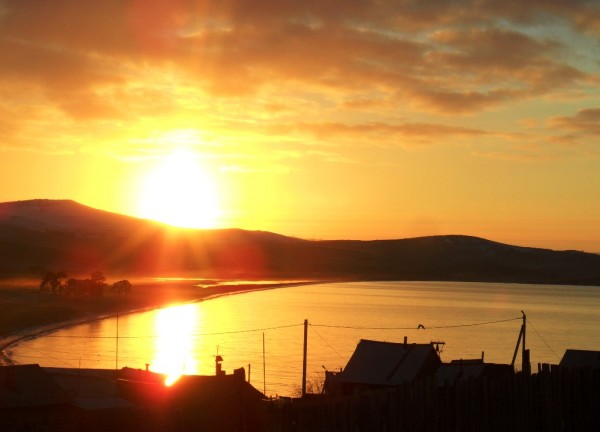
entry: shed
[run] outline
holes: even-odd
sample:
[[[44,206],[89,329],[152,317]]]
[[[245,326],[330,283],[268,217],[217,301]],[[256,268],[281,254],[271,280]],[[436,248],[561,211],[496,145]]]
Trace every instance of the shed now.
[[[336,374],[327,374],[326,393],[332,394],[347,394],[357,391],[382,387],[391,387],[413,382],[418,379],[433,375],[441,363],[439,356],[432,344],[415,344],[375,341],[362,339],[359,343],[343,371]]]
[[[511,365],[505,364],[486,363],[481,359],[462,359],[458,360],[453,360],[449,363],[442,363],[434,375],[439,384],[443,384],[447,381],[453,381],[472,378],[479,378],[483,377],[492,378],[497,378],[503,376],[508,376],[514,373],[514,369]]]
[[[586,367],[590,367],[594,369],[600,368],[600,351],[581,350],[573,349],[567,349],[560,362],[559,365],[563,367],[578,368]]]

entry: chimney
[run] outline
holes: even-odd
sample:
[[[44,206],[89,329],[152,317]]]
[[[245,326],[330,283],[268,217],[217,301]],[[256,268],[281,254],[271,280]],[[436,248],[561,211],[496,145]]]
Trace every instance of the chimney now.
[[[407,342],[407,336],[404,336],[404,345],[406,348]]]
[[[220,376],[225,374],[224,370],[223,372],[221,363],[223,360],[222,356],[218,355],[217,355],[215,359],[216,372],[216,376]]]

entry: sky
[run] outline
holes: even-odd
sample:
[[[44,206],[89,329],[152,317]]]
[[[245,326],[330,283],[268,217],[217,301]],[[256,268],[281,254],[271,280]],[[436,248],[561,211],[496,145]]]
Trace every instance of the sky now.
[[[386,239],[449,234],[472,235],[515,245],[600,252],[600,2],[593,0],[462,0],[300,0],[120,0],[86,1],[0,0],[0,202],[33,199],[71,199],[94,208],[186,226],[262,230],[309,239]]]

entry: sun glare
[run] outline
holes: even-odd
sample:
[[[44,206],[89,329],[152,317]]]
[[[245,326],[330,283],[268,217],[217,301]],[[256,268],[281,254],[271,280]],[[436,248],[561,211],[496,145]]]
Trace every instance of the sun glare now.
[[[194,332],[196,328],[196,318],[194,305],[181,305],[159,310],[157,314],[156,327],[158,336],[156,346],[155,357],[152,362],[152,370],[158,372],[167,374],[165,385],[169,386],[176,382],[183,374],[197,374],[197,361],[193,354]]]
[[[203,166],[198,155],[190,150],[182,147],[175,150],[158,163],[148,175],[144,183],[140,201],[140,213],[144,217],[176,226],[190,228],[214,228],[218,221],[219,215],[218,198],[214,183]]]

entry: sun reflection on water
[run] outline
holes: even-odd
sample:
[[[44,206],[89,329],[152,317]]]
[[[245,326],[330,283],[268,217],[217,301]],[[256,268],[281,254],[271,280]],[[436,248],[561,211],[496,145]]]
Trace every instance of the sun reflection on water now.
[[[194,337],[198,324],[197,308],[191,304],[166,308],[158,311],[156,318],[155,325],[157,335],[153,360],[150,368],[155,372],[167,374],[165,385],[172,385],[183,374],[197,374],[199,369],[198,360],[193,356]]]

